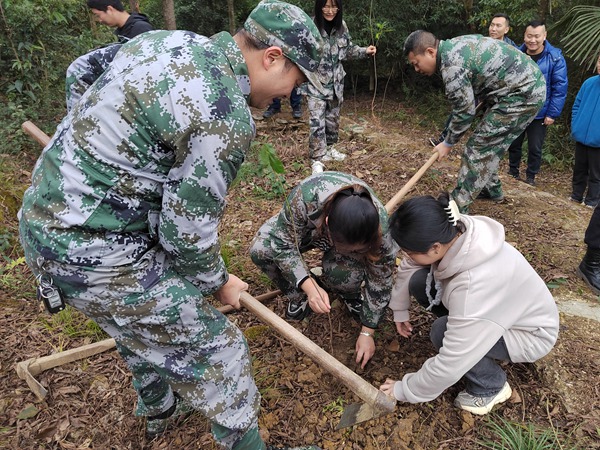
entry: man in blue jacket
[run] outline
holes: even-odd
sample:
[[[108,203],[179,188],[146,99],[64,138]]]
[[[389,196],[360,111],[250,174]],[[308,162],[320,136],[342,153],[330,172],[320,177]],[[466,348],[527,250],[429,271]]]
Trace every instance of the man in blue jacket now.
[[[566,63],[561,50],[552,46],[546,39],[547,33],[543,21],[535,20],[529,23],[524,34],[524,44],[519,48],[532,58],[538,65],[545,78],[547,91],[546,100],[542,108],[536,116],[534,120],[509,148],[509,174],[518,179],[522,152],[522,145],[526,134],[528,139],[528,154],[526,176],[525,182],[531,185],[535,185],[535,176],[539,172],[541,164],[542,148],[546,133],[547,126],[552,125],[562,112],[566,97],[568,84]]]

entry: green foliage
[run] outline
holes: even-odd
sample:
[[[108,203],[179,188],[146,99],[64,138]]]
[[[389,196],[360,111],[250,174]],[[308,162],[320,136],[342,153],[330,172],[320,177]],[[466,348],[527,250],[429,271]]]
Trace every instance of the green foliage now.
[[[346,402],[343,398],[339,397],[337,399],[329,403],[323,407],[323,412],[325,413],[330,412],[334,414],[336,416],[341,416],[343,413]]]
[[[56,314],[42,317],[42,326],[47,330],[53,333],[59,333],[69,338],[83,338],[87,337],[94,341],[98,341],[107,337],[103,330],[92,320],[86,317],[75,309],[67,305],[65,309]]]
[[[588,68],[594,67],[600,52],[600,7],[591,5],[577,5],[567,12],[552,30],[560,33],[561,39],[565,53],[577,62]]]
[[[566,439],[564,436],[561,440],[554,429],[539,430],[532,424],[513,423],[499,416],[492,416],[486,424],[496,438],[493,440],[486,440],[479,442],[485,449],[520,450],[575,450],[576,447],[572,447],[561,441]]]
[[[242,180],[247,181],[253,188],[253,190],[257,195],[266,199],[275,199],[285,196],[287,186],[285,176],[285,169],[274,148],[271,144],[254,141],[248,154],[246,162],[243,164],[236,180],[236,183]]]

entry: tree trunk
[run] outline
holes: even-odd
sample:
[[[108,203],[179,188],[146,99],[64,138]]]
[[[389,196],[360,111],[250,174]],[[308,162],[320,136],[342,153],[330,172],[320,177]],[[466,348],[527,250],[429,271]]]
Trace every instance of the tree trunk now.
[[[175,17],[174,4],[173,0],[162,0],[163,14],[164,23],[167,30],[176,30],[176,21]]]
[[[469,25],[469,29],[472,31],[476,30],[475,29],[474,25],[471,20],[470,21],[472,15],[474,4],[473,5],[473,0],[463,0],[464,7],[465,11],[465,20]]]
[[[540,20],[545,21],[547,17],[550,7],[550,2],[547,0],[541,0],[539,5],[539,16]]]
[[[130,10],[131,13],[139,13],[139,4],[138,0],[129,0]]]
[[[227,0],[228,11],[229,25],[230,34],[234,35],[236,30],[235,17],[234,4],[234,0]]]

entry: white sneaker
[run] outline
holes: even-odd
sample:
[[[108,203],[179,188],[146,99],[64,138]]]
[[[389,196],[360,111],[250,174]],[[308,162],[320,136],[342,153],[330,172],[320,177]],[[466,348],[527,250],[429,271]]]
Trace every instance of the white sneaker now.
[[[338,151],[332,146],[330,146],[326,151],[325,155],[323,156],[321,160],[325,162],[332,161],[343,161],[346,157],[347,155]]]
[[[317,160],[313,160],[311,168],[312,168],[312,174],[322,173],[323,172],[325,167],[323,163],[321,161]]]
[[[495,405],[502,403],[509,399],[513,393],[507,381],[501,390],[496,395],[488,397],[477,397],[470,394],[465,391],[461,391],[456,398],[454,402],[454,405],[461,409],[465,410],[477,415],[483,415],[489,413]]]

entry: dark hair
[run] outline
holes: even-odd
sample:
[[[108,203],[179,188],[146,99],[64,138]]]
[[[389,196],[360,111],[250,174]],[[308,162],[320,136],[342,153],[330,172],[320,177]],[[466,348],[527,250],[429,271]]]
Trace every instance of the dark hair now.
[[[504,13],[497,13],[492,16],[492,19],[497,18],[504,18],[506,21],[507,26],[510,26],[510,19],[508,15]]]
[[[541,20],[533,20],[529,22],[528,22],[526,26],[526,28],[529,27],[536,28],[542,26],[546,27],[545,26],[545,22]]]
[[[351,245],[356,244],[364,244],[368,249],[368,257],[378,257],[381,244],[381,237],[379,213],[368,190],[362,185],[356,184],[340,189],[327,200],[323,210],[323,217],[327,219],[327,225],[331,238],[334,243]]]
[[[403,203],[392,215],[390,219],[390,229],[392,237],[398,244],[402,250],[420,253],[427,253],[435,243],[447,244],[460,232],[465,231],[464,224],[459,221],[455,227],[449,220],[449,214],[443,209],[448,207],[450,198],[447,192],[439,195],[437,199],[430,195],[415,197]]]
[[[424,54],[427,48],[438,48],[439,41],[433,33],[427,31],[421,30],[416,30],[409,35],[405,41],[403,49],[403,53],[406,58],[411,51],[415,55],[420,55]]]
[[[92,9],[96,9],[100,11],[107,11],[109,5],[115,9],[119,11],[124,11],[124,7],[121,0],[87,0],[87,6]]]
[[[322,9],[326,4],[328,0],[316,0],[314,10],[314,20],[315,24],[321,33],[324,29],[325,25],[325,21],[323,15]],[[332,27],[338,30],[342,27],[343,8],[342,4],[342,0],[334,0],[338,11],[332,22]]]

